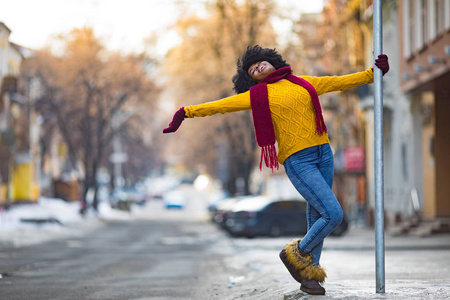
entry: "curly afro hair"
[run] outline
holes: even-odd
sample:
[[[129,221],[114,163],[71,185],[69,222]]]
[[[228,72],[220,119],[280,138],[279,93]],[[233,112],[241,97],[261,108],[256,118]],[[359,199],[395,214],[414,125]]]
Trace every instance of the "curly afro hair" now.
[[[233,76],[232,81],[234,85],[233,90],[237,93],[242,93],[247,91],[253,86],[258,84],[252,80],[248,74],[248,70],[250,66],[258,62],[262,61],[266,61],[273,65],[276,70],[283,67],[289,66],[279,53],[274,49],[267,48],[263,48],[258,45],[253,46],[248,46],[246,50],[238,60],[237,63],[237,73]]]

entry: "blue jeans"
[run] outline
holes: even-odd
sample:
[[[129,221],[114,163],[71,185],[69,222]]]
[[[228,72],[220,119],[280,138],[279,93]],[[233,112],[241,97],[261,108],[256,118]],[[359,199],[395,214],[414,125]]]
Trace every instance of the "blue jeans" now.
[[[343,218],[343,212],[339,202],[331,189],[333,181],[334,163],[332,151],[329,143],[300,150],[287,158],[284,163],[286,173],[290,180],[298,191],[307,200],[307,214],[308,230],[306,234],[299,244],[299,248],[302,253],[306,253],[311,252],[313,259],[313,263],[319,264],[324,238],[330,234],[341,222]]]

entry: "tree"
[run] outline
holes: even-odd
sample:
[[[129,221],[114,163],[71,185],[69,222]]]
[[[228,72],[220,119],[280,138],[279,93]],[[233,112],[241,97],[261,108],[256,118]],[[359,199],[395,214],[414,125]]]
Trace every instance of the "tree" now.
[[[231,79],[236,71],[236,60],[249,45],[261,44],[267,47],[275,47],[275,35],[269,20],[274,14],[275,6],[272,0],[248,0],[244,1],[226,0],[219,0],[209,6],[210,15],[206,18],[200,18],[196,16],[188,16],[182,19],[175,25],[182,39],[182,43],[167,54],[165,72],[169,75],[170,81],[168,88],[173,88],[177,106],[182,106],[216,100],[233,95]],[[186,122],[176,137],[176,144],[189,143],[189,147],[182,149],[183,153],[178,153],[183,159],[185,165],[191,170],[200,164],[204,164],[211,175],[216,176],[219,171],[217,162],[221,160],[223,155],[229,157],[229,167],[224,178],[226,187],[233,193],[237,192],[236,179],[241,177],[244,181],[244,193],[249,194],[249,179],[256,160],[255,155],[256,145],[250,111],[230,114],[218,117],[211,117],[206,120],[197,120],[193,122]]]
[[[107,51],[98,38],[96,38],[91,28],[84,27],[72,31],[67,35],[60,37],[63,51],[59,55],[55,55],[48,49],[38,51],[35,56],[28,60],[24,67],[23,76],[29,78],[38,77],[41,83],[41,96],[37,99],[36,108],[45,118],[45,133],[50,136],[53,130],[58,130],[61,134],[68,149],[68,154],[72,167],[80,171],[83,188],[81,201],[86,208],[86,195],[89,189],[97,190],[96,176],[100,166],[106,163],[106,149],[114,135],[121,127],[113,127],[114,118],[123,111],[133,109],[137,112],[129,121],[140,117],[147,120],[151,109],[155,105],[154,97],[159,92],[154,83],[150,80],[143,67],[145,62],[143,56],[125,56]],[[94,209],[98,203],[94,195]]]

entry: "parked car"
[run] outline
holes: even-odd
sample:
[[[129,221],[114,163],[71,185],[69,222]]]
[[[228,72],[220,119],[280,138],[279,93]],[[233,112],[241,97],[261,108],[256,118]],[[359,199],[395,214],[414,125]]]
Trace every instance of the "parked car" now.
[[[147,201],[147,194],[145,190],[141,188],[139,188],[135,186],[130,186],[132,187],[126,187],[122,190],[126,193],[127,197],[127,199],[131,201],[132,203],[140,205],[145,205]]]
[[[116,187],[112,192],[110,196],[110,201],[111,207],[116,208],[120,210],[127,210],[127,211],[131,210],[131,206],[134,204],[141,205],[145,205],[147,201],[147,196],[145,191],[140,190],[136,187],[133,186],[129,187]]]
[[[208,200],[208,210],[212,218],[215,213],[217,210],[217,206],[224,202],[226,200],[230,198],[230,194],[228,192],[221,190],[214,193],[213,194]]]
[[[226,222],[226,227],[230,234],[234,236],[244,236],[248,237],[261,236],[278,236],[288,234],[293,234],[306,233],[307,229],[306,212],[306,202],[298,200],[280,200],[264,196],[259,196],[243,200],[233,206]]]
[[[237,197],[233,197],[224,199],[215,204],[214,207],[210,206],[209,210],[211,214],[211,219],[218,225],[223,229],[226,229],[226,222],[228,218],[228,216],[232,213],[231,209],[232,211],[233,206],[243,200],[251,198],[255,196],[241,196]]]
[[[151,198],[160,199],[164,198],[163,197],[164,193],[174,190],[180,185],[180,181],[178,178],[169,176],[162,176],[164,177],[149,178],[146,180],[145,185],[146,185]]]
[[[186,203],[186,197],[182,191],[178,190],[172,190],[165,192],[162,196],[163,202],[165,207],[169,209],[170,208],[175,208],[182,209],[185,207]]]
[[[211,214],[211,218],[213,222],[223,229],[225,229],[225,227],[227,216],[230,212],[230,210],[235,203],[238,202],[238,198],[232,197],[228,198],[221,201],[216,205],[214,210],[210,210]]]
[[[111,193],[109,198],[111,207],[117,209],[121,210],[130,211],[132,202],[128,199],[127,195],[123,189],[119,188],[115,188]]]
[[[303,200],[284,200],[271,197],[261,196],[247,199],[235,204],[228,215],[226,221],[226,230],[233,236],[244,236],[248,237],[263,236],[268,236],[277,237],[283,235],[298,235],[307,233],[307,225],[306,212],[307,202]],[[341,235],[346,231],[348,223],[344,220],[342,224],[336,229],[337,235]]]

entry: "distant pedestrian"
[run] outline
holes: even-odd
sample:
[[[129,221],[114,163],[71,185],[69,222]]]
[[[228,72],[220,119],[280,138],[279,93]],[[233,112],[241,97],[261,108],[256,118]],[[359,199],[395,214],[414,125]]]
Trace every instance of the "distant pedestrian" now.
[[[251,109],[257,142],[261,148],[261,169],[263,161],[270,169],[278,168],[278,163],[283,164],[287,175],[295,187],[308,203],[307,210],[308,232],[302,239],[293,239],[280,253],[280,258],[294,279],[301,283],[301,290],[311,294],[325,294],[325,290],[320,283],[324,282],[326,275],[325,271],[319,264],[324,239],[342,222],[343,211],[332,190],[334,162],[318,96],[325,93],[342,90],[373,82],[373,69],[369,68],[365,71],[342,76],[328,76],[320,77],[304,76],[298,77],[293,75],[289,65],[275,49],[263,48],[259,46],[249,46],[237,62],[237,72],[232,79],[236,95],[212,102],[180,108],[175,114],[171,123],[162,131],[166,133],[175,132],[185,118],[202,117]],[[380,55],[374,64],[385,74],[389,69],[388,59],[386,55]],[[274,143],[278,143],[278,154]]]

